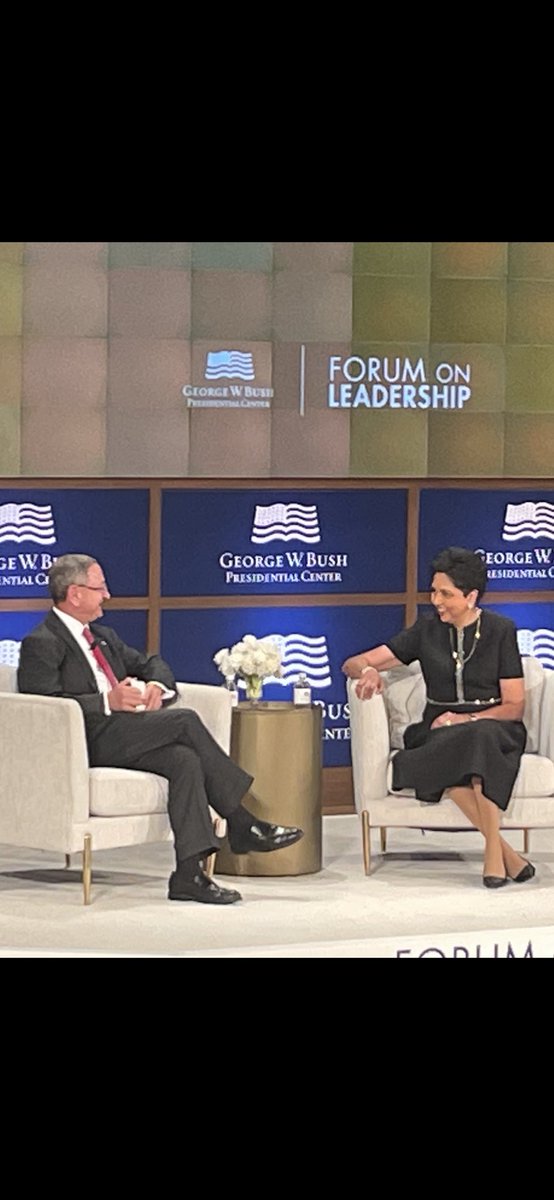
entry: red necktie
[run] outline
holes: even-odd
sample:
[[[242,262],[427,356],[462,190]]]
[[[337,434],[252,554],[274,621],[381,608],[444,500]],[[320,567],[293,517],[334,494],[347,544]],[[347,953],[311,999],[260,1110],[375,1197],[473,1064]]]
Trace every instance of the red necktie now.
[[[94,656],[99,666],[106,676],[111,688],[115,687],[119,682],[110,664],[97,644],[93,634],[88,627],[84,627],[83,631],[83,635],[91,647]]]

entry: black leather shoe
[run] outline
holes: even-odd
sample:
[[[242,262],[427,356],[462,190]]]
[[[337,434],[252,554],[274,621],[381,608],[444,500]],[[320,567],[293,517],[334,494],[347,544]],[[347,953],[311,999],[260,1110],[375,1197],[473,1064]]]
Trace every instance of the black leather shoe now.
[[[232,904],[242,899],[241,894],[237,891],[220,887],[201,870],[192,879],[181,879],[177,871],[171,874],[169,882],[168,899],[178,901],[185,901],[189,900],[209,904]]]
[[[483,883],[485,887],[490,888],[499,888],[506,885],[508,882],[508,876],[500,877],[494,876],[483,876]]]
[[[536,870],[534,865],[527,861],[525,867],[513,878],[513,882],[520,883],[526,882],[535,876]]]
[[[255,820],[247,829],[238,831],[233,834],[229,829],[229,842],[231,850],[234,854],[243,854],[251,852],[268,852],[280,849],[292,845],[301,839],[305,833],[298,827],[286,827],[259,820]]]

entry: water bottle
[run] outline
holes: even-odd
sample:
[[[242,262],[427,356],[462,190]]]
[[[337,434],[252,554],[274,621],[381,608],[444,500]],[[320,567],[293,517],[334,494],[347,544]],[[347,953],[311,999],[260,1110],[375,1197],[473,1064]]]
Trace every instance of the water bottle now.
[[[238,692],[235,676],[226,676],[223,686],[231,695],[231,702],[233,707],[237,705],[239,701]]]
[[[293,691],[293,701],[295,705],[311,705],[312,702],[311,689],[309,681],[303,672],[301,673],[294,684]]]

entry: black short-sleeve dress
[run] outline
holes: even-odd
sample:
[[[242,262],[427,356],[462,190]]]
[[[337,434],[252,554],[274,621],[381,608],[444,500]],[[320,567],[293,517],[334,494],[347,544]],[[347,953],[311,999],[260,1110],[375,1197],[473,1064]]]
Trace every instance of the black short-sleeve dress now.
[[[500,680],[521,677],[523,672],[514,623],[509,619],[483,609],[478,620],[461,631],[441,621],[436,613],[419,618],[414,625],[390,639],[386,644],[397,659],[406,664],[419,659],[427,688],[427,702],[422,721],[407,728],[404,737],[405,749],[398,751],[393,760],[393,789],[414,788],[418,798],[429,803],[438,802],[443,791],[449,787],[470,785],[472,776],[481,776],[484,795],[503,810],[507,808],[525,746],[526,732],[522,721],[498,720],[477,721],[431,729],[432,722],[444,711],[480,713],[501,703]]]

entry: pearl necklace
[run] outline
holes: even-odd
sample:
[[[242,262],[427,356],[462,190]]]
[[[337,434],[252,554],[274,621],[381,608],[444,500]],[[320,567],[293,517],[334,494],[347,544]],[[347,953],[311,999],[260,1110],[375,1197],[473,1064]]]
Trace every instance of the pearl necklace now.
[[[453,630],[451,626],[449,632],[452,655],[455,662],[455,673],[456,693],[458,701],[464,701],[463,672],[466,663],[469,662],[475,652],[479,640],[481,635],[481,611],[479,611],[472,647],[468,655],[464,655],[464,632],[465,626],[457,629],[457,645],[455,649],[454,642]]]

